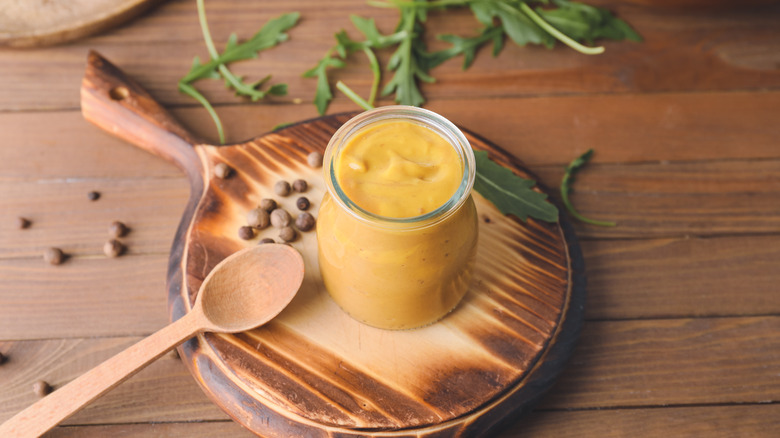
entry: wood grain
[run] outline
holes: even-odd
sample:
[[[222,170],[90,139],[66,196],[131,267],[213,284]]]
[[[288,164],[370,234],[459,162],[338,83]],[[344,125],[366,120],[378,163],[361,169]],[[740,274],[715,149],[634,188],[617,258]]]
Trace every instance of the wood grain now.
[[[546,438],[577,438],[590,434],[601,437],[616,438],[640,434],[644,437],[663,437],[672,435],[683,438],[697,438],[704,435],[715,438],[729,438],[734,436],[769,437],[779,430],[780,407],[775,404],[766,405],[691,407],[672,407],[648,409],[629,409],[586,411],[538,411],[532,416],[513,425],[501,436],[507,438],[533,437]],[[167,423],[147,425],[130,424],[86,427],[60,427],[48,435],[54,438],[82,437],[87,438],[110,436],[125,438],[184,436],[195,438],[209,438],[214,436],[251,437],[255,435],[232,422],[210,422],[206,423]]]
[[[741,10],[728,14],[704,10],[697,14],[676,14],[612,2],[598,2],[615,10],[639,30],[645,38],[644,44],[606,42],[607,52],[602,56],[588,57],[561,46],[552,51],[537,47],[519,47],[509,44],[496,60],[482,52],[472,68],[463,73],[460,60],[453,60],[435,69],[438,84],[422,85],[423,93],[432,100],[490,97],[496,98],[568,94],[777,89],[780,84],[780,74],[775,70],[780,37],[775,31],[777,7]],[[152,17],[144,17],[117,35],[88,39],[70,46],[33,53],[0,52],[0,75],[6,78],[7,92],[0,95],[0,110],[77,108],[79,98],[74,92],[83,72],[83,59],[89,48],[109,53],[122,41],[112,58],[166,105],[195,105],[191,100],[177,91],[176,82],[188,71],[194,55],[206,56],[193,2],[169,1],[156,9]],[[222,47],[232,31],[247,39],[266,19],[297,9],[304,11],[302,23],[290,32],[291,40],[278,49],[269,51],[256,60],[238,64],[235,72],[259,78],[270,72],[276,81],[290,84],[290,98],[314,99],[315,80],[301,78],[301,74],[315,64],[334,43],[328,36],[344,28],[355,34],[348,18],[350,13],[377,18],[381,30],[390,31],[398,20],[393,10],[370,8],[361,0],[340,0],[323,9],[309,3],[246,6],[243,2],[225,2],[208,9],[210,24],[217,46]],[[478,32],[475,20],[465,12],[431,19],[431,27],[442,33],[468,34]],[[371,80],[366,60],[356,55],[353,68],[333,74],[333,81],[341,79],[355,89],[367,90]],[[200,81],[197,85],[213,103],[236,103],[235,97],[218,81]],[[55,66],[62,78],[55,83],[42,88],[37,84],[46,79],[45,71]],[[379,59],[385,64],[390,53],[382,52]],[[338,100],[347,100],[339,94]]]
[[[142,13],[158,2],[158,0],[128,0],[118,1],[104,0],[100,1],[90,0],[80,0],[63,2],[51,1],[12,1],[5,2],[0,20],[0,44],[18,48],[27,48],[64,43],[111,28]]]

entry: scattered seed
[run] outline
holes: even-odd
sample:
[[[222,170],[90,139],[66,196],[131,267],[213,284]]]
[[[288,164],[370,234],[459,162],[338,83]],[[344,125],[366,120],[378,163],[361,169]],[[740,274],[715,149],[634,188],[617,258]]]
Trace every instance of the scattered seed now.
[[[311,214],[307,212],[303,212],[297,216],[295,223],[297,228],[302,231],[309,231],[314,227],[315,223],[315,219]]]
[[[118,257],[124,253],[126,248],[121,242],[115,239],[109,239],[104,245],[103,249],[104,253],[107,257],[114,258]]]
[[[113,221],[109,226],[109,236],[116,238],[125,236],[129,232],[129,228],[123,223],[119,221]]]
[[[308,210],[310,206],[310,201],[305,197],[299,197],[296,201],[296,205],[298,209],[304,211],[304,210]]]
[[[275,243],[274,239],[266,237],[266,238],[261,239],[258,243],[259,244],[264,244]]]
[[[39,380],[34,383],[32,388],[34,393],[38,396],[43,397],[51,393],[53,389],[50,384],[43,380]]]
[[[273,199],[267,198],[265,198],[261,200],[260,204],[260,208],[265,211],[269,213],[275,209],[276,209],[277,205],[276,201]]]
[[[295,230],[295,229],[290,226],[285,226],[280,230],[279,235],[280,239],[281,239],[285,242],[289,242],[295,240],[297,234]]]
[[[219,162],[214,167],[214,172],[217,177],[223,179],[229,178],[232,174],[233,169],[225,163]]]
[[[65,255],[61,249],[54,247],[50,247],[45,250],[43,256],[45,261],[53,265],[58,265],[62,263],[65,259]]]
[[[271,222],[272,225],[277,228],[282,228],[287,226],[291,223],[292,219],[290,215],[286,210],[280,208],[276,208],[278,209],[273,210],[270,216]]]
[[[95,201],[99,199],[101,195],[100,192],[95,191],[91,191],[89,192],[88,192],[87,196],[90,201]]]
[[[293,182],[293,183],[292,187],[295,192],[297,192],[301,193],[306,191],[308,187],[308,185],[306,181],[302,179],[298,179]]]
[[[17,228],[22,229],[30,228],[28,227],[31,225],[31,221],[29,219],[22,217],[17,217],[16,224],[17,224]]]
[[[274,185],[274,191],[277,195],[282,196],[287,196],[290,192],[291,188],[289,183],[287,181],[281,180]]]
[[[269,226],[270,222],[270,217],[269,213],[261,208],[256,208],[247,212],[247,224],[251,227],[259,229],[263,229]]]
[[[241,226],[238,231],[238,235],[241,239],[245,240],[249,240],[253,238],[255,234],[254,230],[255,229],[250,226]]]
[[[314,151],[316,152],[311,152],[307,157],[307,161],[309,165],[310,166],[314,168],[318,168],[322,166],[323,161],[323,157],[321,153]]]

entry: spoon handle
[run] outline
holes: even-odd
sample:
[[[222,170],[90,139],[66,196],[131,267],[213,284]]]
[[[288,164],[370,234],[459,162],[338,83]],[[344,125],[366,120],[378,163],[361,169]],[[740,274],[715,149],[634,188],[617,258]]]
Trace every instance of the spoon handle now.
[[[147,365],[201,330],[198,317],[193,317],[194,312],[190,312],[178,320],[133,345],[35,403],[0,425],[0,436],[5,438],[38,437],[75,413],[96,399],[139,371]]]

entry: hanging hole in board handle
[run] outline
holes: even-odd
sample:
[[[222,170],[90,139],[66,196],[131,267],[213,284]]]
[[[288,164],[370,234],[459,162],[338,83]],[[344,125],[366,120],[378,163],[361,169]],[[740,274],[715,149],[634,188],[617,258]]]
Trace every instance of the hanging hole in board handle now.
[[[109,91],[109,95],[112,100],[119,101],[126,99],[129,95],[129,91],[126,87],[122,86],[117,87],[113,88]]]

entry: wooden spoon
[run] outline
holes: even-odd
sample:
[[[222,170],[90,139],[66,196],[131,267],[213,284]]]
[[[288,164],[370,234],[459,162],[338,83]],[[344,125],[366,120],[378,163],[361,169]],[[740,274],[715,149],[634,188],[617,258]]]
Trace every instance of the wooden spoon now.
[[[280,313],[291,301],[303,282],[304,266],[301,255],[290,246],[278,244],[264,244],[242,250],[226,258],[214,268],[202,283],[192,310],[176,321],[109,359],[16,415],[0,426],[0,437],[36,437],[44,433],[187,339],[202,331],[225,333],[234,333],[248,330],[264,324]]]

